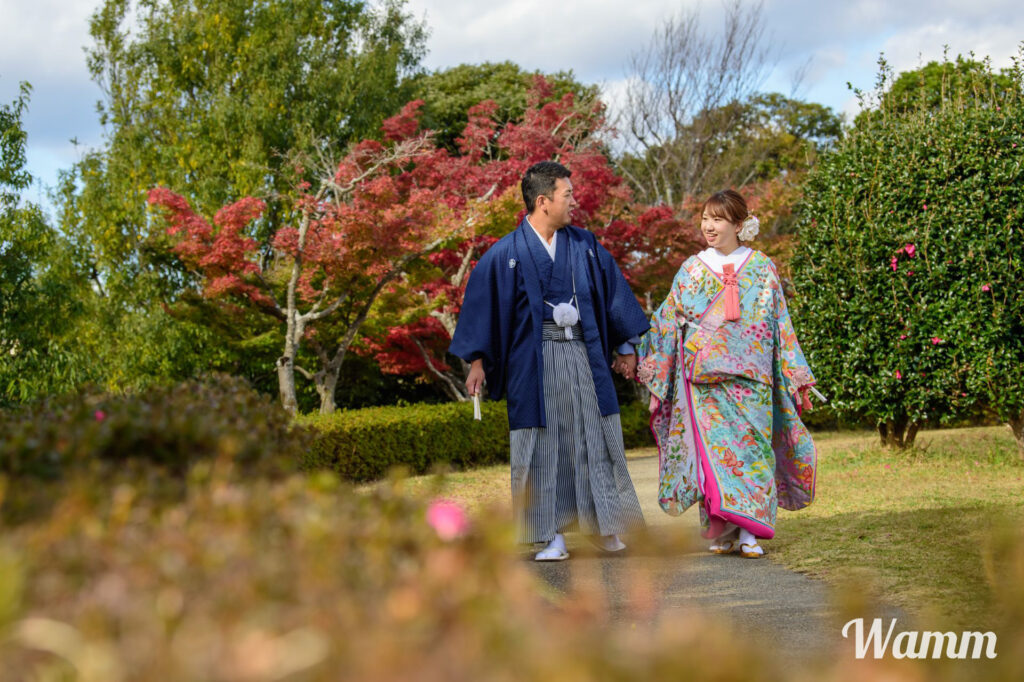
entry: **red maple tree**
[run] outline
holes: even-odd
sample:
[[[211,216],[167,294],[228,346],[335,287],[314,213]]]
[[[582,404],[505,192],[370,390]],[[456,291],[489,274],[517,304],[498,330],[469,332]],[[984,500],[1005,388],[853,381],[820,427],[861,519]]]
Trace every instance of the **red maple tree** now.
[[[529,104],[521,121],[501,125],[492,117],[497,105],[486,101],[472,108],[459,147],[467,183],[472,187],[472,193],[483,198],[478,214],[461,236],[430,256],[429,265],[410,272],[389,287],[388,301],[373,324],[377,331],[364,339],[363,350],[375,356],[383,372],[420,375],[424,380],[437,381],[451,399],[467,400],[464,382],[468,366],[445,352],[454,331],[469,274],[482,254],[500,237],[514,228],[524,213],[519,186],[523,172],[535,162],[554,159],[571,169],[575,196],[580,205],[573,216],[575,224],[592,230],[621,265],[628,281],[648,308],[660,291],[666,291],[682,259],[699,248],[696,230],[680,221],[670,207],[636,207],[626,181],[615,172],[608,157],[604,105],[598,100],[580,100],[571,93],[556,99],[547,81],[538,77],[529,96]]]
[[[316,187],[301,185],[294,207],[295,221],[272,234],[265,248],[246,233],[246,227],[259,219],[265,205],[257,199],[245,198],[220,210],[211,223],[194,211],[185,198],[163,187],[151,190],[150,203],[164,208],[169,223],[168,232],[177,237],[174,252],[199,279],[203,295],[227,306],[247,306],[265,314],[268,324],[285,326],[284,350],[277,363],[281,400],[286,409],[296,411],[295,372],[314,382],[321,399],[321,412],[333,412],[335,390],[341,365],[381,292],[414,262],[463,230],[474,214],[474,185],[463,181],[465,162],[435,145],[430,132],[419,130],[417,100],[383,123],[383,141],[365,140],[354,146],[343,159],[320,177]],[[303,342],[312,350],[318,366],[311,370],[296,363]]]

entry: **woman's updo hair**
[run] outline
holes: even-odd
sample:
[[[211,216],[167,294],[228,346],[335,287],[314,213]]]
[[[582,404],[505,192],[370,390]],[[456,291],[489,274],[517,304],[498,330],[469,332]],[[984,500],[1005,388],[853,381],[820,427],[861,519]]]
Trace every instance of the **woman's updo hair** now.
[[[701,212],[713,217],[719,217],[737,225],[742,225],[749,215],[748,207],[744,198],[737,192],[731,189],[726,189],[714,193],[705,202]]]

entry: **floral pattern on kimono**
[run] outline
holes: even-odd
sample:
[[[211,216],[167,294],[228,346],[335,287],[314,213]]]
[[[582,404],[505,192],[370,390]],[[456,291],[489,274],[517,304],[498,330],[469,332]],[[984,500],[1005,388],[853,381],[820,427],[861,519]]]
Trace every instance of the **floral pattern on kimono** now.
[[[659,503],[664,511],[675,516],[699,501],[705,537],[717,536],[730,521],[764,538],[773,537],[778,505],[790,510],[805,508],[814,498],[816,448],[800,418],[801,390],[815,381],[798,343],[775,267],[765,254],[753,251],[736,272],[741,318],[726,321],[723,280],[698,257],[688,258],[675,277],[669,294],[656,313],[638,351],[641,358],[639,377],[657,400],[650,422],[659,451]]]

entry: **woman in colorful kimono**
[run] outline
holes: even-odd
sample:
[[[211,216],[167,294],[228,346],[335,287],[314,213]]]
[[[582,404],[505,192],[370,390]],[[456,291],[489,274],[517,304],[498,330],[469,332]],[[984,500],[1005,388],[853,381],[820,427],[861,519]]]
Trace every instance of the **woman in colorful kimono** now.
[[[743,557],[755,558],[765,554],[757,538],[773,538],[778,505],[793,511],[807,506],[814,497],[816,449],[799,415],[810,404],[805,394],[815,382],[796,338],[776,269],[767,255],[739,244],[757,235],[758,220],[749,214],[745,200],[736,191],[726,190],[713,194],[703,206],[701,228],[710,248],[684,261],[638,350],[642,359],[639,378],[651,392],[651,425],[659,450],[659,503],[666,513],[677,516],[699,501],[703,537],[713,539],[709,550],[723,554],[739,551]]]

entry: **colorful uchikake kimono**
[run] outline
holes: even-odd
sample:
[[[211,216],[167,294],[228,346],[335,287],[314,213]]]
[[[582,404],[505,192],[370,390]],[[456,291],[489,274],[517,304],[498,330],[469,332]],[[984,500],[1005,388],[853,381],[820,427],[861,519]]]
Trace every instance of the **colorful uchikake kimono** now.
[[[762,538],[773,538],[778,504],[792,511],[809,505],[815,494],[816,448],[799,415],[807,404],[804,389],[813,385],[814,379],[796,339],[777,272],[767,255],[744,248],[747,257],[737,266],[725,262],[716,273],[700,255],[688,258],[676,275],[670,293],[656,313],[639,349],[641,360],[639,378],[653,394],[651,425],[659,450],[659,504],[666,513],[676,516],[700,501],[702,533],[707,538],[721,536],[729,521]]]

